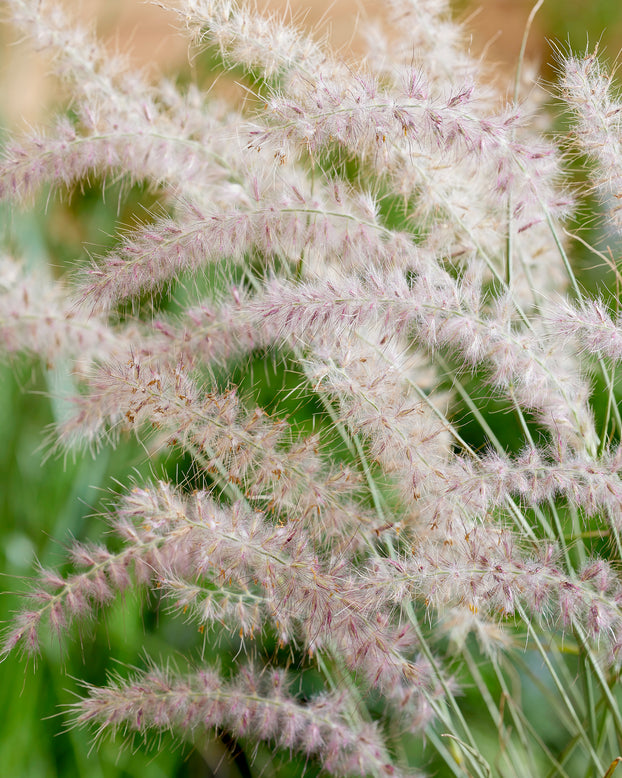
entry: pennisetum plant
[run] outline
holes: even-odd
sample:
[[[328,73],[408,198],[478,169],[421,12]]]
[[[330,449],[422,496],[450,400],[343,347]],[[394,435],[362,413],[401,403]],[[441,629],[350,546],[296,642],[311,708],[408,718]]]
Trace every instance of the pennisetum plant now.
[[[86,683],[68,718],[104,740],[109,734],[162,746],[164,733],[203,750],[212,730],[241,743],[249,757],[264,745],[299,756],[301,765],[335,775],[604,776],[622,749],[622,711],[617,675],[622,658],[622,448],[618,362],[622,356],[622,329],[615,296],[590,296],[572,272],[580,240],[568,227],[585,215],[585,195],[598,192],[601,215],[612,235],[622,228],[622,108],[596,55],[559,55],[558,95],[571,117],[571,131],[555,131],[538,91],[520,81],[509,101],[489,85],[482,65],[470,55],[446,0],[384,0],[361,61],[345,60],[294,26],[234,0],[166,0],[195,40],[212,49],[223,71],[235,67],[246,80],[247,97],[241,109],[213,99],[193,84],[152,83],[103,48],[53,1],[5,0],[2,9],[12,24],[48,53],[72,91],[71,113],[46,130],[7,140],[0,172],[0,195],[16,208],[40,202],[40,193],[110,178],[149,184],[159,203],[142,223],[121,232],[115,245],[61,280],[6,252],[0,266],[0,348],[6,356],[25,352],[62,371],[69,389],[48,449],[76,456],[139,440],[153,478],[128,474],[115,486],[105,518],[113,536],[109,543],[70,542],[68,565],[62,570],[40,566],[22,608],[5,627],[3,654],[47,652],[51,635],[65,645],[103,617],[115,599],[134,591],[165,618],[194,625],[182,652],[162,635],[159,654],[120,667],[104,684]],[[560,723],[553,737],[535,721],[530,694]],[[587,168],[582,186],[570,173],[572,154]]]

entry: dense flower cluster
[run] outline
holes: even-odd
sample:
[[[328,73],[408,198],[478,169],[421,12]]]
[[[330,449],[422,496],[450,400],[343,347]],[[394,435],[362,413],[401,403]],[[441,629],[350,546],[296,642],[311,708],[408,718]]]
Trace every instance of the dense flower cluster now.
[[[504,105],[469,54],[445,0],[385,0],[382,20],[369,30],[370,52],[363,62],[344,61],[295,28],[230,0],[167,0],[193,35],[254,76],[258,109],[239,112],[209,100],[193,85],[180,92],[169,82],[149,84],[46,0],[4,0],[13,22],[47,52],[73,88],[72,118],[7,144],[0,170],[0,196],[18,205],[30,203],[43,186],[66,187],[98,174],[149,182],[160,194],[163,210],[62,284],[6,256],[0,264],[0,350],[72,365],[71,411],[54,434],[58,448],[95,450],[131,431],[154,460],[171,447],[192,458],[201,488],[159,480],[127,487],[107,516],[117,539],[110,547],[75,543],[70,575],[41,569],[27,605],[5,632],[4,651],[39,652],[44,624],[61,638],[130,589],[157,591],[160,599],[207,634],[217,625],[246,644],[271,634],[306,666],[318,667],[327,689],[309,700],[296,693],[284,670],[240,652],[231,675],[192,659],[190,671],[153,665],[131,678],[116,677],[104,688],[89,687],[76,708],[77,723],[96,722],[99,733],[169,731],[189,742],[211,727],[301,753],[335,775],[409,776],[416,770],[396,744],[405,733],[424,733],[456,775],[489,775],[456,698],[460,672],[444,658],[447,639],[478,679],[470,633],[494,667],[520,636],[551,661],[544,643],[562,633],[589,661],[619,736],[622,720],[611,692],[611,677],[622,660],[622,583],[614,565],[622,550],[622,430],[614,371],[622,352],[622,326],[605,302],[582,295],[571,268],[564,226],[581,195],[564,182],[564,153],[539,130],[543,116],[533,96]],[[572,140],[591,163],[614,230],[620,229],[620,109],[601,64],[589,56],[563,60],[560,94],[577,117]],[[285,362],[318,408],[314,435],[265,410],[217,376],[260,354]],[[210,292],[175,315],[154,308],[157,291],[188,286],[200,274],[216,279]],[[481,401],[485,394],[520,426],[521,445],[509,447]],[[585,735],[576,738],[602,773],[603,761]],[[454,739],[459,759],[436,736],[439,723]],[[385,713],[379,723],[363,701],[368,695]],[[486,446],[470,442],[467,426],[478,426]],[[607,550],[588,545],[590,535],[611,539]],[[580,717],[559,687],[570,722]]]

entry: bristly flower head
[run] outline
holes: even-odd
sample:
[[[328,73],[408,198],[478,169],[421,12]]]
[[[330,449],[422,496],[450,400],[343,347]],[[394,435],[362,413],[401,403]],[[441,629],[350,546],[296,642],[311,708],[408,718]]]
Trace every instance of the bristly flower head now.
[[[590,299],[576,280],[564,228],[583,192],[573,192],[561,147],[519,96],[507,106],[488,84],[445,0],[387,0],[369,38],[371,49],[360,61],[344,58],[295,26],[231,0],[169,0],[183,25],[227,67],[241,66],[256,97],[240,110],[218,104],[194,85],[180,92],[170,81],[154,84],[108,52],[49,0],[4,0],[8,15],[53,61],[74,92],[71,117],[6,143],[0,168],[0,196],[15,207],[32,204],[44,187],[63,190],[96,177],[147,183],[159,196],[158,210],[140,225],[124,231],[108,254],[85,261],[67,282],[7,256],[0,263],[0,347],[5,354],[26,353],[65,373],[69,409],[54,430],[57,449],[78,452],[138,439],[156,477],[120,488],[106,517],[113,536],[109,543],[74,542],[65,574],[41,567],[23,608],[5,630],[3,652],[46,653],[46,630],[62,642],[98,621],[118,596],[147,596],[171,618],[194,625],[197,637],[179,671],[163,660],[92,686],[73,707],[75,724],[95,725],[96,735],[167,733],[198,746],[213,729],[253,749],[265,742],[337,776],[413,776],[421,768],[483,778],[495,769],[506,776],[561,774],[572,749],[582,747],[591,775],[603,775],[622,732],[622,716],[613,689],[622,656],[622,481],[622,425],[615,371],[622,354],[622,324],[605,299]],[[620,109],[602,65],[592,56],[565,58],[560,92],[577,120],[573,137],[589,160],[612,224],[619,227],[622,172]],[[541,655],[570,744],[557,755],[532,726],[513,691],[527,675],[517,653],[526,648]],[[458,690],[475,688],[501,742],[498,755],[482,745]],[[589,711],[565,682],[584,678]],[[177,481],[164,474],[164,458],[178,456]],[[559,651],[579,658],[570,671]]]

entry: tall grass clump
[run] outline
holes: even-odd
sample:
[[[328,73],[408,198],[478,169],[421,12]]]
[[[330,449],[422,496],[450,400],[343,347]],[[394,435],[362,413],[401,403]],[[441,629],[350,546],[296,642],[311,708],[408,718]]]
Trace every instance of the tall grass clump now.
[[[342,776],[605,776],[622,750],[622,708],[618,680],[622,654],[622,426],[617,365],[622,356],[622,327],[614,285],[591,297],[573,271],[595,213],[585,205],[593,193],[611,251],[593,246],[591,257],[616,269],[615,241],[622,229],[622,109],[604,64],[592,53],[558,55],[556,126],[539,90],[518,77],[507,93],[495,91],[444,0],[382,0],[361,61],[345,60],[289,23],[232,0],[165,0],[194,39],[246,85],[242,107],[225,104],[191,84],[150,83],[47,0],[4,0],[10,22],[44,51],[72,90],[71,111],[47,129],[7,141],[0,170],[0,195],[14,208],[43,207],[55,193],[109,181],[149,185],[152,207],[140,223],[123,227],[112,250],[79,263],[67,277],[6,251],[0,263],[0,348],[7,359],[22,352],[64,375],[48,451],[72,458],[139,441],[143,468],[112,484],[103,521],[112,533],[108,542],[70,540],[66,567],[40,566],[20,611],[5,628],[3,652],[35,657],[49,650],[50,638],[83,643],[118,598],[138,598],[165,626],[156,654],[118,665],[105,684],[87,681],[67,716],[105,742],[108,736],[165,749],[170,737],[208,753],[210,732],[239,745],[249,760],[267,748],[290,754],[296,769]],[[183,650],[169,641],[173,624],[186,635]]]

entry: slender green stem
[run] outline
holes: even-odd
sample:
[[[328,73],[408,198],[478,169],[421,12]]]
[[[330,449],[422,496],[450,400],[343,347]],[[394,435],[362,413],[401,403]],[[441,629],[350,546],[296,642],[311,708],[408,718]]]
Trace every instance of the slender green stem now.
[[[561,682],[543,645],[527,614],[523,610],[519,602],[517,605],[517,610],[527,628],[529,636],[534,642],[552,679],[560,698],[563,703],[575,730],[583,744],[585,750],[589,755],[591,760],[598,770],[604,772],[604,767],[590,739],[585,731],[585,727],[578,717],[575,707],[569,698],[567,690]]]

